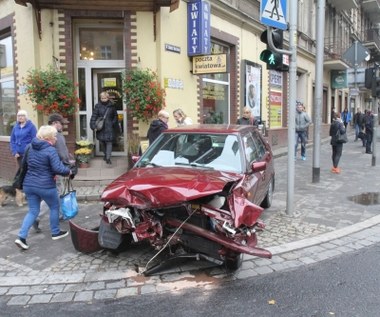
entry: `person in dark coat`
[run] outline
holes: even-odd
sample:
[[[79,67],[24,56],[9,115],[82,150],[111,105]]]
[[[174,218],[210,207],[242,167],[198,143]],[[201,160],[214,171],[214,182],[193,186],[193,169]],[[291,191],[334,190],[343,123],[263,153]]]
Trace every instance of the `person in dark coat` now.
[[[236,124],[241,125],[251,125],[258,126],[258,121],[252,116],[252,112],[250,108],[250,107],[245,106],[243,110],[243,114],[241,118],[238,119]]]
[[[61,161],[54,146],[56,140],[57,130],[51,126],[41,126],[37,134],[37,137],[32,140],[28,154],[26,158],[28,167],[23,184],[23,190],[26,196],[28,202],[29,208],[28,212],[25,216],[17,238],[15,242],[18,247],[27,250],[29,246],[26,241],[30,228],[32,227],[40,213],[40,206],[42,199],[46,202],[50,210],[50,226],[52,239],[55,240],[62,238],[68,235],[68,231],[61,231],[59,224],[59,201],[55,179],[56,175],[68,176],[73,174],[69,167],[65,166]]]
[[[10,140],[10,147],[12,156],[16,158],[19,167],[21,167],[21,163],[23,158],[26,146],[31,143],[32,139],[36,136],[37,130],[32,121],[28,120],[27,116],[27,112],[24,110],[20,110],[17,114],[17,120],[15,125],[12,130]]]
[[[158,119],[153,120],[149,128],[147,133],[147,137],[149,141],[149,145],[151,145],[162,132],[168,128],[169,113],[165,110],[161,110],[158,114]]]
[[[100,102],[95,105],[90,121],[90,128],[96,132],[96,137],[99,141],[103,150],[104,155],[103,160],[105,160],[108,164],[112,164],[111,159],[112,145],[116,138],[117,131],[118,125],[118,116],[117,111],[113,104],[109,98],[109,94],[106,92],[102,92],[100,95]],[[103,128],[100,130],[96,130],[96,124],[97,118],[105,117]]]
[[[366,138],[366,151],[365,153],[370,154],[374,153],[372,151],[373,131],[374,125],[374,117],[371,111],[372,110],[367,110],[364,119],[364,123]]]
[[[330,172],[338,174],[342,171],[341,170],[338,166],[342,153],[343,147],[343,143],[338,143],[336,140],[336,135],[338,132],[342,134],[346,133],[346,129],[342,120],[341,119],[341,115],[339,112],[335,112],[337,113],[334,113],[333,122],[330,126],[329,136],[330,134],[331,138],[331,139],[330,143],[332,147],[332,159],[333,167]]]

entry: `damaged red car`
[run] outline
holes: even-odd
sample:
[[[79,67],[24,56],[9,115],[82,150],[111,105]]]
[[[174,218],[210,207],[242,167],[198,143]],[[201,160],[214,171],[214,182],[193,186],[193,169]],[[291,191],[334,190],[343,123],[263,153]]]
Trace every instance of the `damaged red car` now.
[[[116,250],[123,242],[134,243],[147,240],[158,251],[167,249],[174,258],[178,254],[202,258],[227,267],[233,270],[239,267],[244,253],[260,257],[271,258],[271,252],[257,247],[257,230],[262,230],[264,226],[259,217],[264,208],[270,207],[275,185],[275,176],[273,156],[270,146],[255,127],[234,125],[193,125],[166,130],[147,150],[136,162],[133,168],[108,185],[101,196],[104,206],[98,234],[99,245],[103,248]]]

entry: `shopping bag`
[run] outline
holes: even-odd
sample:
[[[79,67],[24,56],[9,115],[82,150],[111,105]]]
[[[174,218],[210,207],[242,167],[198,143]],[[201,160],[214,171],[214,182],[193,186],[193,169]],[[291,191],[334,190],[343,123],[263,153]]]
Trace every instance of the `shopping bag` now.
[[[69,178],[65,180],[65,185],[63,194],[60,195],[60,206],[64,221],[65,220],[66,220],[74,218],[78,213],[79,208],[76,195],[76,190],[74,190],[70,178]]]

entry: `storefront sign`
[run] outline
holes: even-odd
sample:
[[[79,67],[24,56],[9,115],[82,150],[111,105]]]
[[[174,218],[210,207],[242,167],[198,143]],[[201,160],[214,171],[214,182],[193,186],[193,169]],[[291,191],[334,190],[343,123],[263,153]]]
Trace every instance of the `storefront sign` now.
[[[277,128],[282,126],[282,92],[278,91],[270,91],[269,96],[269,100],[270,106],[269,104],[270,114],[269,112],[270,118],[269,117],[270,122],[270,127],[273,128]]]
[[[210,54],[211,43],[210,34],[210,2],[203,0],[196,0],[194,1],[188,2],[187,15],[187,23],[188,27],[187,31],[188,43],[188,56],[194,56],[201,55]]]
[[[224,73],[228,72],[227,61],[227,54],[217,54],[215,55],[211,55],[199,56],[193,57],[193,74],[201,74],[220,73]]]
[[[117,83],[116,78],[103,78],[102,81],[102,87],[116,87],[117,85]]]
[[[347,88],[347,77],[346,70],[332,70],[331,73],[331,88],[334,89],[338,89]]]

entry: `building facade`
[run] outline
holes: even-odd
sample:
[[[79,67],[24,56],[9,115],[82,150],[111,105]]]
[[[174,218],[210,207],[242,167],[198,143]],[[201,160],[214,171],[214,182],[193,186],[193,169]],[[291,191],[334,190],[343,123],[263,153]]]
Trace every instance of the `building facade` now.
[[[260,21],[260,1],[253,0],[186,0],[146,0],[142,1],[124,0],[93,1],[43,0],[30,1],[18,0],[2,0],[0,4],[1,91],[0,108],[0,177],[12,178],[17,167],[9,151],[9,137],[19,109],[25,109],[37,127],[47,122],[47,118],[36,112],[26,93],[23,79],[31,69],[45,68],[49,65],[66,72],[67,76],[79,84],[78,89],[81,101],[75,114],[65,128],[67,143],[72,150],[76,140],[85,139],[96,142],[89,126],[89,121],[100,92],[106,90],[111,94],[117,108],[122,134],[113,147],[113,156],[127,156],[128,137],[134,132],[145,138],[148,124],[136,121],[128,115],[128,103],[123,100],[122,83],[122,73],[127,68],[135,67],[148,68],[156,71],[166,92],[166,109],[169,113],[180,107],[196,123],[235,123],[245,105],[250,106],[254,115],[265,123],[269,142],[275,147],[287,145],[287,120],[288,106],[288,76],[286,72],[268,71],[258,56],[267,46],[259,39],[265,27]],[[379,0],[326,0],[325,54],[323,86],[322,135],[327,136],[331,110],[341,111],[347,106],[352,112],[357,106],[363,109],[371,106],[370,94],[360,80],[364,68],[376,62],[379,57],[379,41],[380,5]],[[298,0],[297,64],[297,97],[305,103],[307,112],[312,116],[313,112],[315,77],[316,12],[317,2],[313,0]],[[342,57],[356,41],[370,52],[371,58],[352,65]],[[345,79],[353,76],[345,70],[354,69],[356,82],[338,86],[333,84],[336,72],[341,71]],[[193,28],[194,17],[209,25]],[[172,117],[168,126],[174,127],[175,123]],[[215,62],[222,67],[214,71]],[[284,46],[289,42],[286,32]],[[96,144],[96,154],[100,153]]]

